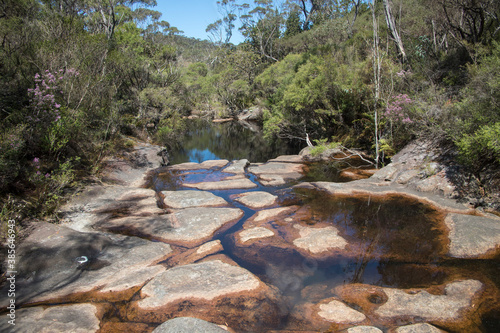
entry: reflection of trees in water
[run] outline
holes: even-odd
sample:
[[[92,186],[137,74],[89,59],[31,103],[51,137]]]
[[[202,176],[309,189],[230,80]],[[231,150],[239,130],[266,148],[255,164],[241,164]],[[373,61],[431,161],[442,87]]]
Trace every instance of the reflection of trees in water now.
[[[426,265],[414,263],[394,262],[383,260],[378,264],[378,270],[381,276],[381,285],[406,289],[411,288],[426,288],[432,285],[436,285],[444,283],[450,272],[450,270],[435,264],[426,264]]]
[[[218,124],[214,124],[201,120],[196,120],[189,123],[188,132],[183,140],[182,148],[171,153],[174,163],[180,163],[189,161],[189,152],[195,150],[202,151],[207,150],[219,158],[231,160],[240,159],[247,159],[251,162],[264,162],[279,155],[292,154],[298,153],[298,148],[291,147],[282,142],[266,142],[261,133],[255,133],[235,122],[230,122]],[[195,156],[198,158],[204,158],[204,156]]]
[[[147,184],[147,188],[151,188],[158,192],[163,190],[170,191],[180,189],[183,185],[185,176],[180,171],[164,169],[158,169],[155,173],[150,176],[150,179]]]
[[[339,228],[343,236],[347,238],[349,242],[360,244],[365,261],[361,258],[358,271],[362,270],[363,262],[370,259],[389,257],[401,260],[424,262],[436,262],[443,254],[443,245],[440,240],[441,232],[437,226],[441,222],[439,213],[430,207],[412,200],[400,197],[383,199],[363,198],[339,198],[329,197],[317,191],[303,191],[314,215],[322,221],[330,222]]]

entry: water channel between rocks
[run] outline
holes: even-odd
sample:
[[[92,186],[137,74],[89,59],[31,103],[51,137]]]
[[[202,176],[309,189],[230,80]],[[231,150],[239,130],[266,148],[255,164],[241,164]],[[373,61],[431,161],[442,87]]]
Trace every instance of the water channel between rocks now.
[[[451,213],[439,204],[409,195],[372,191],[332,191],[338,184],[349,185],[336,164],[323,162],[312,164],[294,156],[281,159],[277,156],[298,154],[301,147],[268,146],[259,135],[235,123],[211,125],[205,122],[196,122],[184,140],[181,149],[170,151],[171,165],[152,170],[147,175],[147,189],[125,186],[126,193],[112,188],[103,205],[93,211],[97,217],[90,233],[50,224],[41,229],[41,239],[54,237],[55,249],[48,241],[43,251],[36,247],[24,262],[26,274],[20,276],[18,282],[25,294],[19,301],[28,304],[18,315],[33,313],[32,326],[37,324],[39,313],[46,311],[47,321],[68,322],[67,314],[58,314],[58,305],[68,305],[76,319],[87,315],[100,332],[150,332],[164,321],[176,317],[193,316],[226,325],[238,332],[346,332],[349,327],[368,325],[379,327],[379,332],[394,333],[401,326],[429,322],[446,332],[500,332],[500,264],[497,256],[492,259],[461,259],[450,255],[449,234],[445,221]],[[211,198],[211,205],[174,206],[182,200],[170,198],[183,194],[183,199],[194,203],[197,194]],[[227,178],[244,184],[245,189],[234,186],[223,189]],[[287,169],[292,180],[275,177]],[[90,261],[83,264],[74,261],[83,255]],[[220,293],[214,297],[210,296],[212,286]],[[275,175],[261,174],[258,170],[272,171]],[[294,172],[299,164],[305,174]],[[214,217],[207,212],[224,211]],[[51,271],[50,281],[44,275],[46,271]]]
[[[270,285],[277,287],[287,300],[286,310],[291,318],[295,316],[294,311],[300,311],[301,305],[314,303],[327,298],[336,296],[336,287],[354,283],[406,289],[411,288],[427,288],[459,279],[476,279],[491,282],[498,288],[500,284],[500,270],[498,261],[443,260],[446,242],[442,223],[444,216],[441,212],[415,200],[402,197],[372,198],[368,196],[331,198],[318,191],[307,189],[291,189],[291,184],[280,186],[263,186],[252,173],[246,171],[244,175],[256,185],[253,189],[210,190],[213,194],[226,200],[230,206],[240,209],[245,213],[238,223],[216,235],[223,245],[223,253]],[[262,246],[242,246],[235,243],[236,235],[259,209],[251,209],[234,200],[235,195],[255,191],[263,191],[277,196],[279,200],[272,206],[264,209],[280,207],[300,207],[273,220],[271,224],[281,234],[285,235],[287,231],[283,225],[294,219],[311,226],[330,225],[340,230],[340,235],[350,243],[358,245],[349,247],[350,255],[335,255],[313,258],[305,256],[295,249],[273,244]],[[257,162],[263,162],[277,156],[275,152],[255,150],[255,141],[239,146],[237,153],[215,154],[207,144],[207,140],[213,144],[219,142],[215,149],[221,151],[221,146],[234,147],[235,140],[221,141],[219,132],[212,128],[196,132],[188,143],[189,150],[184,149],[179,162],[203,162],[207,160],[245,158],[246,154],[257,156]],[[197,190],[184,185],[195,183],[220,181],[229,175],[220,168],[211,168],[202,170],[170,171],[159,169],[151,175],[150,184],[155,191]],[[338,173],[325,166],[317,165],[310,168],[305,178],[310,181],[340,181]],[[483,322],[476,325],[477,332],[497,332],[500,328],[498,312],[483,317]],[[282,154],[298,153],[294,148],[281,150]],[[193,145],[200,137],[204,138],[198,148]],[[289,323],[283,322],[282,327],[289,328]]]

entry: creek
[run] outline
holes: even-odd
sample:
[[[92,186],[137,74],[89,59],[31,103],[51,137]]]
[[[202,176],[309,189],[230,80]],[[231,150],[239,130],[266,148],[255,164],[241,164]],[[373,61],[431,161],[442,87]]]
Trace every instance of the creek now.
[[[64,210],[65,222],[60,224],[40,222],[19,248],[16,302],[20,331],[69,331],[150,333],[169,319],[188,316],[226,325],[237,332],[345,332],[355,327],[364,332],[429,332],[429,325],[418,331],[414,324],[429,323],[445,332],[468,332],[495,333],[500,331],[500,221],[449,199],[416,191],[375,176],[367,180],[350,181],[343,169],[353,170],[352,165],[329,162],[311,162],[298,154],[306,143],[300,141],[290,146],[282,142],[270,145],[256,132],[235,122],[216,124],[196,120],[190,124],[181,148],[169,151],[171,166],[159,167],[158,146],[139,142],[132,152],[108,162],[108,183],[91,186],[80,193]],[[0,332],[11,328],[0,320]],[[5,316],[6,298],[0,300]],[[370,176],[369,169],[356,175]],[[0,291],[7,296],[8,284]]]
[[[500,289],[500,265],[498,260],[444,260],[443,230],[439,226],[444,218],[439,211],[414,200],[397,197],[378,199],[350,197],[330,198],[315,191],[305,190],[293,190],[288,186],[264,186],[248,171],[245,175],[258,186],[250,190],[220,190],[211,192],[243,211],[244,215],[237,224],[217,236],[224,248],[224,254],[265,282],[278,288],[287,299],[287,311],[301,304],[306,304],[330,297],[335,297],[335,287],[354,283],[360,283],[384,287],[403,288],[427,288],[458,279],[477,279],[490,282]],[[279,206],[297,205],[303,208],[308,225],[326,223],[339,229],[342,236],[350,242],[358,244],[354,255],[342,255],[319,259],[311,259],[292,249],[278,249],[272,246],[259,248],[247,253],[235,243],[234,236],[256,212],[233,200],[234,195],[251,191],[264,191],[278,196]],[[301,150],[300,144],[289,147],[280,142],[270,147],[259,134],[232,122],[212,125],[198,121],[192,126],[184,139],[182,148],[171,152],[171,164],[219,159],[235,160],[248,159],[251,163],[265,162],[280,155],[296,154]],[[209,169],[193,172],[157,173],[153,175],[152,187],[155,191],[188,189],[183,184],[220,180],[225,177],[221,172]],[[309,181],[339,181],[339,170],[323,164],[317,164],[310,167],[305,179]],[[496,310],[485,315],[475,328],[479,332],[500,332],[500,313]],[[279,232],[286,232],[277,224],[273,224]],[[284,322],[280,328],[290,328],[289,323]]]

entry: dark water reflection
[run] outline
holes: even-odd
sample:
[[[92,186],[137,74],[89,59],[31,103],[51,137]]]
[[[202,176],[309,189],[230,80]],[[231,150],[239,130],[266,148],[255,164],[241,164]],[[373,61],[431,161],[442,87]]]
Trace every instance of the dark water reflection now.
[[[421,262],[434,262],[444,255],[443,232],[440,228],[444,215],[428,206],[410,199],[399,197],[382,199],[349,197],[345,198],[332,198],[319,191],[313,191],[301,190],[304,200],[310,210],[313,222],[328,222],[341,230],[342,236],[352,243],[357,243],[368,252],[371,257],[382,258],[390,257],[400,261]]]
[[[262,133],[256,133],[236,122],[217,123],[213,123],[200,119],[188,121],[188,130],[181,143],[182,147],[169,152],[171,164],[175,164],[187,162],[195,162],[200,163],[206,160],[228,159],[226,160],[248,159],[251,163],[264,162],[280,155],[297,154],[306,144],[301,142],[291,143],[285,143],[281,141],[271,143],[266,141],[263,137]]]

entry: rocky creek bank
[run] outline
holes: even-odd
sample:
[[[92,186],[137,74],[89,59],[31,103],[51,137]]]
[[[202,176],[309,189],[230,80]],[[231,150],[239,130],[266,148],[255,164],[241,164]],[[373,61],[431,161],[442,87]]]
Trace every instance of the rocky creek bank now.
[[[454,200],[456,189],[432,154],[422,146],[413,160],[405,150],[387,166],[375,172],[353,168],[344,171],[344,176],[354,180],[346,182],[305,181],[313,158],[306,151],[299,155],[283,156],[265,163],[219,160],[160,167],[159,147],[140,143],[127,158],[110,160],[105,184],[90,186],[74,197],[63,209],[65,222],[58,224],[38,222],[29,236],[17,247],[15,327],[8,323],[9,299],[2,296],[0,332],[303,332],[484,332],[499,325],[500,302],[499,279],[495,280],[500,254],[500,218]],[[323,153],[322,159],[343,158],[341,151]],[[372,280],[365,272],[375,264],[378,271]],[[388,218],[396,204],[403,207],[393,218]],[[1,293],[6,296],[11,285],[5,283]],[[336,266],[343,268],[334,274],[329,269]],[[489,264],[486,275],[480,268]]]

